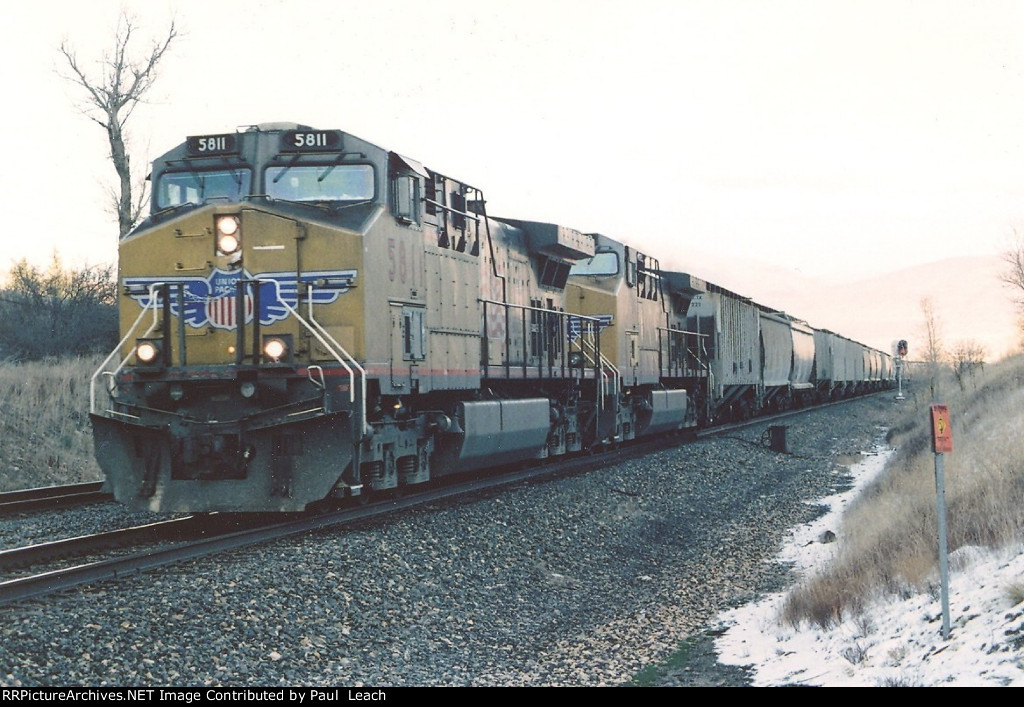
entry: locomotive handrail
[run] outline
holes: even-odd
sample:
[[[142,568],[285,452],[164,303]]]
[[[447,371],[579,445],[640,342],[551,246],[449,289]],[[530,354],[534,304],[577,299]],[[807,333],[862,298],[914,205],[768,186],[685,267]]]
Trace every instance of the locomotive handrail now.
[[[423,198],[422,201],[449,212],[472,220],[478,222],[482,220],[481,217],[471,213],[462,211],[446,205],[435,200],[427,198]]]
[[[676,334],[692,335],[701,338],[708,338],[711,334],[705,334],[698,332],[680,329],[674,329],[667,327],[660,327],[660,326],[656,328],[660,331],[664,331]]]
[[[128,329],[125,335],[108,356],[103,361],[90,379],[90,413],[97,414],[95,388],[98,379],[101,375],[114,376],[127,364],[128,357],[124,358],[112,372],[104,370],[127,342],[150,309],[152,307],[154,320],[150,327],[143,336],[147,336],[158,326],[156,289],[168,283],[158,282],[150,284],[149,291],[149,297],[138,317]]]
[[[312,295],[314,287],[311,282],[308,286],[309,321],[303,318],[296,309],[290,306],[281,295],[280,284],[277,280],[270,280],[262,281],[257,278],[255,282],[259,285],[270,282],[274,288],[278,303],[282,306],[320,342],[325,348],[343,367],[349,373],[349,394],[350,402],[355,402],[355,372],[351,366],[359,370],[361,385],[361,395],[359,413],[359,428],[364,436],[369,430],[366,421],[366,373],[362,367],[323,327],[313,316]],[[352,366],[346,363],[346,358],[351,362]]]
[[[588,345],[597,358],[592,358],[584,351],[584,355],[595,364],[604,382],[603,389],[603,393],[598,402],[599,407],[603,408],[603,396],[608,394],[607,389],[608,376],[604,369],[607,367],[612,373],[612,387],[614,392],[618,392],[620,387],[619,383],[621,376],[619,369],[606,358],[597,348],[593,342],[585,338],[581,334],[581,346]]]
[[[516,304],[485,298],[478,298],[477,301],[485,305],[483,313],[486,320],[487,314],[486,305],[494,305],[505,309],[505,316],[508,316],[508,309],[513,309],[522,310],[524,314],[528,311],[538,312],[550,315],[552,314],[566,321],[574,319],[582,320],[599,324],[602,320],[598,317],[527,305]],[[506,340],[508,337],[508,328],[506,322]],[[507,367],[509,358],[506,354],[506,365]],[[484,362],[485,367],[489,367],[491,364]]]
[[[349,392],[350,402],[355,402],[355,384],[356,372],[353,367],[358,370],[362,388],[360,415],[360,429],[366,433],[366,374],[362,367],[323,327],[312,315],[312,297],[309,298],[310,312],[309,322],[285,301],[280,292],[280,283],[275,280],[261,281],[257,279],[257,284],[272,283],[276,293],[278,302],[304,326],[308,329],[311,333],[343,367],[349,374]],[[127,365],[129,357],[125,357],[112,371],[105,370],[122,348],[133,335],[149,311],[153,312],[153,321],[142,337],[147,336],[159,326],[159,312],[157,290],[169,284],[164,282],[150,283],[148,297],[139,315],[116,346],[95,371],[90,380],[90,412],[97,415],[96,387],[98,379],[102,376],[114,377]],[[312,294],[313,287],[311,283],[309,289]]]
[[[322,390],[326,390],[326,383],[322,367],[318,365],[311,365],[307,367],[307,377],[314,385]],[[314,371],[318,372],[319,380],[314,379],[313,374]]]
[[[280,283],[276,280],[261,280],[257,278],[252,281],[258,285],[271,284],[274,288],[278,303],[313,335],[325,348],[345,369],[349,373],[350,385],[349,389],[350,395],[350,402],[355,402],[355,373],[334,347],[343,352],[345,357],[352,358],[323,328],[318,322],[315,327],[308,322],[281,296]],[[312,310],[312,301],[310,297],[310,310]],[[313,285],[309,285],[310,292]],[[363,372],[360,366],[360,372]]]
[[[523,305],[503,302],[486,298],[478,298],[478,302],[489,304],[499,305],[505,307],[541,312],[563,316],[567,318],[576,318],[589,321],[600,322],[600,318],[591,316],[569,312],[562,311],[529,305]]]
[[[365,372],[338,342],[331,337],[321,325],[315,319],[313,314],[312,299],[313,286],[309,283],[307,300],[309,315],[309,322],[305,321],[296,311],[289,308],[298,321],[306,326],[345,369],[349,373],[350,385],[349,391],[350,402],[355,402],[355,372],[342,357],[350,359],[365,378]],[[275,287],[279,288],[279,284],[275,281]],[[338,350],[332,349],[332,345]]]
[[[599,361],[592,357],[583,349],[581,343],[581,352],[588,362],[595,367],[596,370],[601,379],[601,392],[596,402],[599,409],[603,409],[604,405],[603,399],[607,392],[608,375],[604,370]]]
[[[309,323],[305,322],[296,311],[295,315],[297,320],[306,325],[328,350],[337,357],[337,353],[331,349],[324,339],[328,339],[359,373],[361,387],[360,412],[360,429],[364,435],[370,431],[367,421],[366,407],[367,389],[367,376],[365,370],[352,355],[348,353],[342,345],[334,339],[316,319],[313,313],[313,284],[309,282],[307,300]],[[350,381],[350,402],[355,402],[355,389],[354,374],[351,367],[339,358],[338,360],[349,373]],[[279,284],[275,279],[275,286],[280,297]],[[311,327],[310,322],[315,328]]]
[[[706,357],[700,354],[707,354],[703,342],[711,335],[687,330],[660,326],[655,328],[659,334],[659,358],[661,354],[661,336],[663,332],[668,334],[667,343],[670,355],[672,348],[672,339],[683,338],[683,348],[686,356],[696,362],[698,368],[710,373],[710,367],[706,361]],[[663,366],[659,361],[659,368],[669,372],[674,368],[671,361]],[[687,341],[687,337],[695,337],[699,350],[695,350]],[[687,367],[684,361],[683,368]]]

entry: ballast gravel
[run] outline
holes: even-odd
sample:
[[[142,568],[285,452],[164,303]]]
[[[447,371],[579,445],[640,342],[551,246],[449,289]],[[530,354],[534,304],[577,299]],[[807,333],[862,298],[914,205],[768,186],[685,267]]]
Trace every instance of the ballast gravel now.
[[[789,569],[772,561],[788,529],[821,513],[814,501],[846,485],[849,459],[873,447],[897,414],[893,396],[883,394],[787,419],[790,454],[773,452],[760,443],[767,423],[718,438],[691,443],[581,475],[517,487],[471,500],[436,504],[354,527],[289,540],[148,572],[135,577],[0,608],[0,682],[3,686],[102,685],[133,686],[614,686],[639,682],[660,685],[744,685],[744,671],[716,663],[709,635],[719,612],[787,586]]]

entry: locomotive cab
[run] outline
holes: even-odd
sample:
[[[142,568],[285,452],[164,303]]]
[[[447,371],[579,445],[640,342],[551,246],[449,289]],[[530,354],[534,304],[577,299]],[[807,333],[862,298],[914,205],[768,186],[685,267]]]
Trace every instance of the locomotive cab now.
[[[352,461],[351,447],[366,434],[365,317],[360,275],[363,271],[364,238],[386,206],[387,153],[340,131],[320,131],[293,124],[270,124],[234,134],[192,137],[154,162],[151,215],[121,242],[118,274],[121,286],[120,315],[124,339],[94,378],[92,413],[98,456],[119,501],[154,510],[302,510],[310,500],[328,496]],[[339,468],[335,475],[312,472],[326,465]]]

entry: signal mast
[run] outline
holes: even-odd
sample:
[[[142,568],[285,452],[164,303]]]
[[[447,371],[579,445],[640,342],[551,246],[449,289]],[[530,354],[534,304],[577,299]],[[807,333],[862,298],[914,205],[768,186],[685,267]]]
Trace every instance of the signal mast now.
[[[896,354],[897,354],[895,362],[898,386],[898,393],[895,399],[899,401],[906,399],[902,392],[902,374],[904,359],[907,353],[907,340],[899,340],[896,347]]]

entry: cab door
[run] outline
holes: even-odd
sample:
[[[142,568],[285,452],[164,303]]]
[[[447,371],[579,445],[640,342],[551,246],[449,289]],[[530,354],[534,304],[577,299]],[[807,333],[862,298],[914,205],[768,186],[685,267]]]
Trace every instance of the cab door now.
[[[419,392],[419,367],[425,362],[427,354],[426,333],[426,311],[424,306],[391,301],[390,312],[391,363],[391,384],[396,393]]]

